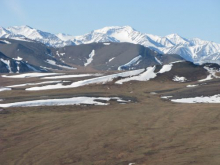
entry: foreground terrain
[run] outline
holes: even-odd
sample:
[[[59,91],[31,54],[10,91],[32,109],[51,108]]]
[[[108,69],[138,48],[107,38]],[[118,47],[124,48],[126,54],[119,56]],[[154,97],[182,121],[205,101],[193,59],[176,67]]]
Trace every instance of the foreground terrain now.
[[[82,96],[93,97],[119,97],[127,101],[125,102],[119,102],[112,100],[105,102],[109,105],[90,105],[86,104],[76,105],[52,106],[20,107],[2,107],[0,113],[0,164],[5,165],[16,164],[20,165],[27,164],[73,164],[77,165],[81,164],[110,165],[128,165],[129,163],[158,165],[167,164],[176,164],[180,165],[197,164],[219,164],[220,142],[220,113],[218,104],[203,103],[187,104],[173,102],[161,96],[171,96],[175,99],[205,95],[210,96],[219,94],[218,87],[220,82],[218,78],[200,82],[197,80],[182,82],[169,79],[173,72],[169,72],[147,81],[131,81],[121,84],[113,83],[121,78],[102,84],[91,84],[74,88],[60,89],[37,90],[29,91],[24,89],[44,85],[33,85],[43,81],[40,77],[24,78],[14,78],[0,77],[1,86],[10,86],[28,83],[32,84],[14,87],[10,90],[0,91],[1,104],[11,103],[24,101],[69,98]],[[97,75],[92,75],[87,77],[63,78],[62,79],[66,86],[70,83],[97,77]],[[205,79],[207,75],[202,76],[203,70],[197,70],[198,79]],[[192,88],[185,86],[195,84],[199,85]],[[61,79],[51,80],[44,80],[47,81],[57,81]],[[189,75],[184,75],[189,79]]]

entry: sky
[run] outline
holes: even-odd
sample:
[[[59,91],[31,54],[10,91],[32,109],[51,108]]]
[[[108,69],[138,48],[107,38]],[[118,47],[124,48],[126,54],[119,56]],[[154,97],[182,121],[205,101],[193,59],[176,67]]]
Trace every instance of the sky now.
[[[155,35],[164,36],[169,34],[176,33],[185,38],[198,38],[215,42],[220,43],[220,0],[0,0],[0,4],[1,8],[0,13],[0,26],[4,27],[26,25],[45,31],[53,33],[64,33],[74,35],[82,35],[96,29],[99,29],[108,26],[123,26],[128,25],[141,32]]]

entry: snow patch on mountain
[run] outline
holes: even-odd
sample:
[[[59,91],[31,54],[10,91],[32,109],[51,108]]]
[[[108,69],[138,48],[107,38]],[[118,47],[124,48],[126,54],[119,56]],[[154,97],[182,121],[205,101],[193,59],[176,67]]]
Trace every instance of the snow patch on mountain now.
[[[2,42],[6,44],[10,44],[12,43],[6,40],[0,40]]]
[[[208,75],[205,79],[197,80],[200,82],[209,81],[207,80],[212,80],[213,78],[212,79],[212,74]]]
[[[68,75],[64,75],[56,76],[44,77],[40,79],[61,79],[74,78],[81,77],[96,76],[100,76],[103,74],[99,74],[97,73],[95,74],[82,74]]]
[[[176,76],[173,77],[173,81],[180,82],[186,82],[188,80],[184,77],[180,77],[176,75]]]
[[[41,77],[48,76],[57,75],[61,75],[65,73],[24,73],[26,74],[22,74],[10,75],[2,75],[2,77],[11,78],[26,78]]]
[[[166,64],[168,65],[163,65],[159,72],[157,73],[162,73],[160,74],[167,72],[169,72],[172,68],[173,64]]]
[[[22,58],[18,56],[17,58],[12,58],[15,60],[20,61],[24,58]]]
[[[9,72],[9,73],[13,73],[11,68],[10,61],[11,60],[0,59],[0,61],[2,61],[6,66]]]
[[[112,43],[103,43],[103,45],[110,45]]]
[[[89,54],[89,58],[88,58],[86,63],[84,63],[84,66],[86,66],[90,64],[93,60],[93,58],[95,55],[95,50],[91,50],[93,51]]]
[[[107,62],[110,62],[114,59],[116,58],[114,57],[108,60],[110,61]]]
[[[56,63],[56,61],[48,59],[45,61],[49,64],[60,67],[60,68],[69,69],[77,69],[75,68],[63,65],[60,65]]]
[[[155,59],[161,66],[162,64],[162,63],[156,56]]]
[[[145,72],[142,73],[138,75],[132,77],[128,77],[117,81],[114,83],[119,84],[123,84],[124,82],[133,81],[131,80],[140,81],[147,81],[151,79],[156,77],[156,73],[154,73],[154,71],[156,67],[154,66],[152,67],[148,67]]]
[[[127,63],[118,67],[118,70],[123,70],[131,68],[132,66],[139,65],[137,64],[141,61],[139,60],[143,57],[140,55],[134,58],[130,61]]]

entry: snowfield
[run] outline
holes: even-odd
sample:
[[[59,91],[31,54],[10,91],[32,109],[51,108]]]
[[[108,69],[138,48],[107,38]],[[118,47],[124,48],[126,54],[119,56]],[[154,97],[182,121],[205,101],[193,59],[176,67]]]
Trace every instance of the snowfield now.
[[[69,85],[62,85],[61,83],[54,85],[48,85],[39,87],[35,87],[27,88],[26,90],[34,91],[39,90],[61,89],[69,88],[73,88],[87,85],[94,84],[104,84],[112,81],[117,78],[121,78],[122,79],[115,82],[117,84],[123,84],[124,82],[133,81],[131,80],[142,81],[147,81],[151,79],[156,77],[158,73],[162,73],[169,72],[172,68],[173,64],[171,63],[172,64],[163,65],[159,72],[156,73],[154,72],[156,67],[157,66],[149,67],[145,70],[145,69],[134,70],[130,71],[126,71],[121,73],[104,76],[99,77],[95,78],[88,79],[75,82]],[[56,76],[54,77],[63,78],[67,77],[70,75],[64,75],[60,76]],[[53,79],[52,76],[51,79]]]
[[[60,67],[60,68],[69,69],[77,69],[75,68],[63,65],[59,65],[55,62],[57,61],[55,61],[48,59],[45,61],[49,64]]]
[[[172,68],[173,64],[165,64],[167,65],[163,65],[161,69],[158,73],[162,73],[169,72]]]
[[[114,83],[119,84],[123,84],[124,82],[133,81],[131,80],[142,81],[147,81],[151,79],[156,77],[156,73],[154,73],[154,71],[156,67],[155,66],[153,67],[148,67],[145,72],[142,73],[136,76],[126,78],[119,80]]]
[[[9,73],[13,73],[11,67],[10,61],[9,60],[1,59],[0,58],[0,62],[1,60],[6,66],[9,71]]]
[[[174,76],[173,81],[180,82],[186,82],[188,80],[184,77]]]
[[[210,96],[205,96],[190,98],[175,99],[171,99],[172,102],[183,103],[220,103],[220,94],[216,94],[218,95]]]
[[[200,86],[197,84],[195,85],[189,85],[185,86],[190,88]]]
[[[110,62],[114,59],[116,58],[114,57],[108,60],[110,61],[107,62]]]
[[[0,92],[5,91],[11,90],[11,88],[5,87],[0,87]]]
[[[216,78],[220,78],[220,77],[215,74],[218,72],[220,72],[219,70],[214,70],[216,69],[210,68],[205,66],[204,69],[206,69],[212,76]]]
[[[39,85],[46,84],[59,83],[64,81],[60,80],[58,81],[47,81],[36,83],[32,83],[20,84],[8,86],[6,86],[12,88],[17,87],[28,86]]]
[[[18,56],[17,58],[12,58],[15,60],[20,61],[24,58],[22,58]]]
[[[213,79],[211,74],[209,75],[204,79],[198,80],[200,82],[209,81],[207,80],[212,80]]]
[[[26,78],[41,77],[55,75],[61,75],[65,73],[24,73],[26,74],[22,74],[10,75],[2,75],[2,77],[11,78]]]
[[[90,64],[93,60],[93,58],[95,55],[95,50],[91,50],[93,51],[89,54],[89,58],[88,58],[86,63],[84,63],[84,66],[86,66]]]
[[[161,65],[164,64],[156,57],[155,56],[155,60]]]
[[[163,96],[160,98],[164,99],[168,99],[174,97],[172,96]]]
[[[215,70],[211,68],[205,66],[204,69],[205,69],[210,73],[205,79],[197,80],[200,82],[209,81],[207,80],[212,80],[214,76],[215,79],[216,78],[220,78],[220,77],[215,74],[218,72],[220,72],[219,70]]]
[[[94,74],[83,74],[69,75],[54,76],[47,77],[43,77],[40,79],[55,79],[70,78],[82,77],[95,76],[100,76],[103,74],[99,74],[98,73]]]
[[[112,43],[102,43],[105,45],[110,45]]]
[[[97,105],[108,105],[110,104],[102,101],[109,101],[112,99],[113,99],[120,103],[124,103],[129,102],[118,97],[74,97],[72,98],[52,99],[40,100],[27,101],[11,103],[0,104],[0,107],[6,108],[9,107],[25,107],[42,106],[53,106],[70,105],[78,105],[82,104]]]
[[[113,79],[120,77],[124,77],[133,76],[139,74],[145,70],[143,69],[138,69],[140,70],[129,71],[116,74],[115,74],[104,76],[99,77],[85,80],[78,81],[73,83],[69,85],[65,85],[65,86],[61,84],[51,85],[44,86],[40,87],[35,87],[25,89],[27,90],[34,91],[39,90],[43,90],[56,89],[60,89],[71,88],[78,87],[86,85],[95,84],[105,84],[105,83],[113,81]]]
[[[140,61],[139,60],[143,57],[140,55],[136,57],[132,59],[132,60],[125,64],[118,67],[118,70],[123,70],[123,68],[128,68],[132,66],[133,65],[137,65]]]
[[[2,42],[6,44],[10,44],[12,43],[6,40],[0,40]]]

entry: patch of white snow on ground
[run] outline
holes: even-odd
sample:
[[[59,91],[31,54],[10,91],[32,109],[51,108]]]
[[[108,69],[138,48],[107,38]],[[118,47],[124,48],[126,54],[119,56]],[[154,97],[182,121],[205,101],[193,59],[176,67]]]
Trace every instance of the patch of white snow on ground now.
[[[17,58],[12,58],[15,60],[20,61],[24,58],[22,58],[18,56]]]
[[[136,57],[132,59],[132,60],[125,64],[118,67],[118,70],[122,70],[123,67],[129,67],[138,63],[139,59],[143,57],[140,55]]]
[[[55,75],[61,75],[65,73],[24,73],[26,74],[22,74],[10,75],[2,75],[2,77],[11,78],[26,78],[41,77]]]
[[[89,54],[89,58],[88,58],[86,63],[84,63],[84,66],[86,66],[90,64],[93,60],[93,58],[95,55],[95,50],[91,50],[93,51]]]
[[[173,65],[171,64],[166,64],[165,66],[164,64],[158,73],[162,73],[169,72],[172,68]]]
[[[184,60],[178,60],[180,61],[176,61],[169,63],[171,64],[183,62],[187,62]]]
[[[214,70],[216,69],[210,68],[205,66],[204,68],[214,77],[216,78],[220,78],[220,77],[215,74],[218,72],[220,72],[219,70]]]
[[[40,79],[55,79],[70,78],[82,77],[95,76],[100,76],[103,74],[80,74],[76,75],[66,75],[56,76],[44,77]]]
[[[186,62],[184,60],[180,60],[180,61],[171,62],[171,63],[163,65],[162,67],[158,73],[162,73],[169,72],[172,68],[174,63]]]
[[[2,42],[6,44],[10,44],[12,43],[6,40],[0,40]]]
[[[56,64],[56,61],[48,59],[47,58],[46,62],[52,65],[57,66],[61,68],[68,69],[77,69],[72,67]]]
[[[12,39],[22,41],[31,42],[35,42],[33,41],[32,40],[20,37],[10,37],[10,39]],[[18,50],[19,50],[19,49],[18,48]]]
[[[170,100],[173,102],[182,103],[220,103],[220,94],[216,94],[218,95],[210,96],[205,96],[190,98],[174,99]]]
[[[11,88],[5,87],[0,87],[0,92],[5,91],[11,90]]]
[[[200,85],[197,84],[195,85],[188,85],[185,87],[195,87]]]
[[[143,72],[145,70],[143,69],[138,69],[140,70],[136,70],[124,72],[116,74],[108,75],[95,78],[83,80],[75,82],[69,85],[65,85],[65,86],[61,84],[51,85],[44,86],[40,87],[35,87],[25,89],[27,90],[34,91],[38,90],[42,90],[59,89],[71,88],[78,87],[93,84],[105,84],[105,83],[113,81],[113,79],[120,77],[127,77],[137,75]]]
[[[173,81],[180,82],[186,82],[188,80],[184,77],[174,76]]]
[[[12,88],[17,87],[28,86],[39,85],[46,84],[59,83],[64,81],[60,80],[58,81],[47,81],[36,83],[32,83],[20,84],[8,86],[6,86]]]
[[[27,67],[34,71],[39,72],[39,70],[38,70],[34,67],[28,64],[25,65],[29,66]]]
[[[155,59],[161,66],[162,64],[162,63],[156,56]]]
[[[152,67],[148,67],[146,71],[136,76],[130,77],[125,78],[117,81],[114,83],[119,84],[123,84],[125,82],[132,81],[130,80],[143,81],[147,81],[151,79],[156,77],[156,73],[154,73],[154,71],[156,67],[156,66]]]
[[[56,55],[60,57],[59,53],[60,52],[56,51]]]
[[[115,57],[114,57],[110,59],[109,60],[108,62],[111,62]]]
[[[110,45],[112,43],[103,43],[103,45]]]
[[[20,68],[19,64],[20,66],[20,61],[16,61],[17,67],[17,72],[15,73],[19,73],[20,72]]]
[[[0,59],[3,63],[5,63],[6,66],[9,71],[9,73],[13,73],[10,65],[10,60]]]
[[[174,96],[163,96],[160,98],[167,99],[172,98]]]
[[[110,103],[105,103],[101,101],[109,101],[112,99],[114,99],[121,103],[122,99],[117,97],[72,97],[74,98],[70,98],[54,99],[36,100],[31,101],[27,101],[11,103],[0,104],[0,107],[5,107],[3,108],[12,107],[25,107],[42,106],[48,106],[73,105],[87,104],[94,105],[107,105]]]
[[[212,74],[208,75],[205,79],[197,80],[200,82],[209,81],[207,80],[212,80],[213,78],[212,79]]]

